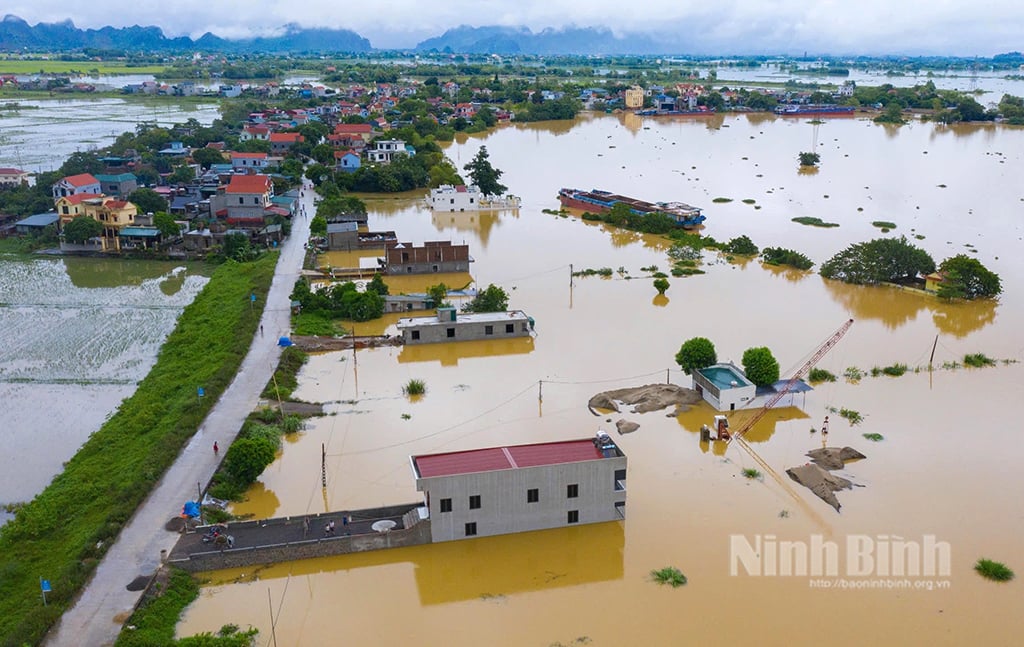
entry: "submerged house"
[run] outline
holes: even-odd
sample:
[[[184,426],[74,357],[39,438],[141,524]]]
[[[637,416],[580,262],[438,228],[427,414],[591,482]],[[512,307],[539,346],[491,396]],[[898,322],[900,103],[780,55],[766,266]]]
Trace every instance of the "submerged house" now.
[[[438,308],[436,316],[416,317],[399,319],[396,325],[406,345],[459,341],[463,341],[530,336],[534,326],[533,319],[520,310],[502,312],[480,313],[458,313],[454,307]]]
[[[474,450],[412,456],[410,460],[418,491],[422,492],[430,521],[431,541],[436,542],[619,520],[625,519],[627,458],[609,435],[599,431],[595,437],[544,443],[485,448]]]
[[[729,411],[751,407],[760,407],[785,388],[789,380],[784,378],[771,385],[757,386],[752,383],[741,369],[731,362],[715,364],[692,372],[692,386],[716,411]],[[797,406],[796,397],[813,389],[804,380],[797,380],[774,406],[778,407]]]
[[[420,248],[409,243],[396,243],[388,245],[386,252],[386,265],[388,274],[405,274],[469,272],[469,263],[473,261],[469,254],[468,245],[454,245],[449,241],[426,241]]]

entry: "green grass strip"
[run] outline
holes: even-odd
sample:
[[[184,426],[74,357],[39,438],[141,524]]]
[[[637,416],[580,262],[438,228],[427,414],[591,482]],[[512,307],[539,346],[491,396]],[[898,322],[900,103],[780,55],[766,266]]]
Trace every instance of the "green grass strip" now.
[[[115,537],[176,457],[236,374],[257,327],[277,259],[276,252],[250,264],[228,262],[219,267],[194,302],[184,309],[176,327],[163,346],[151,372],[111,418],[96,431],[43,492],[17,512],[16,518],[0,529],[0,646],[36,644],[65,611]],[[49,579],[53,588],[46,607],[41,604],[39,577]],[[197,386],[204,386],[206,398],[196,397]],[[249,295],[255,291],[257,308],[251,308]]]

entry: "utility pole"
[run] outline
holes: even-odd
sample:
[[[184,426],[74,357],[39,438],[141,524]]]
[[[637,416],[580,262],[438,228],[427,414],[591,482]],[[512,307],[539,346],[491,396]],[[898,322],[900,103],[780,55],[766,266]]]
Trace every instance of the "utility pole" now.
[[[326,469],[326,454],[325,445],[323,442],[321,446],[322,448],[322,487],[326,488],[327,484]]]
[[[929,371],[931,371],[933,367],[933,363],[934,357],[936,350],[938,338],[938,334],[936,334],[929,360]]]

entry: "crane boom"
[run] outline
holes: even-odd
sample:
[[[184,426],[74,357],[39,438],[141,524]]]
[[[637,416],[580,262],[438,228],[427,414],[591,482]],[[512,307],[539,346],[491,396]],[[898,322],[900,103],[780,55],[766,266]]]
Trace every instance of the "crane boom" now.
[[[745,423],[741,429],[731,435],[730,440],[741,437],[747,432],[783,398],[803,376],[807,374],[818,361],[835,346],[853,324],[854,320],[849,319],[816,351],[806,363],[802,365],[777,393],[769,399],[761,409],[756,412],[752,418]]]

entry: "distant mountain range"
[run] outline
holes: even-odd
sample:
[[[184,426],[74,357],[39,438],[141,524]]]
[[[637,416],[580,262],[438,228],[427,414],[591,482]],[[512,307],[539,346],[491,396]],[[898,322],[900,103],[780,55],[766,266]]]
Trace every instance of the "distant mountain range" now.
[[[282,35],[239,40],[228,40],[210,33],[205,34],[195,41],[187,37],[168,38],[158,26],[136,26],[117,28],[108,26],[98,29],[78,29],[70,19],[57,23],[39,23],[33,26],[17,16],[7,15],[0,22],[0,51],[15,51],[25,49],[57,51],[89,48],[140,51],[171,51],[194,50],[229,52],[244,51],[256,51],[272,53],[314,51],[365,52],[373,50],[370,42],[355,32],[343,29],[307,29],[291,24],[285,26]]]
[[[432,51],[477,54],[538,54],[545,55],[568,54],[586,55],[593,54],[653,54],[666,52],[666,45],[647,35],[635,35],[624,37],[617,37],[607,28],[584,28],[570,27],[558,30],[549,28],[536,33],[525,27],[511,27],[491,26],[473,27],[464,25],[447,31],[442,35],[422,41],[416,46],[415,50],[426,52]]]

